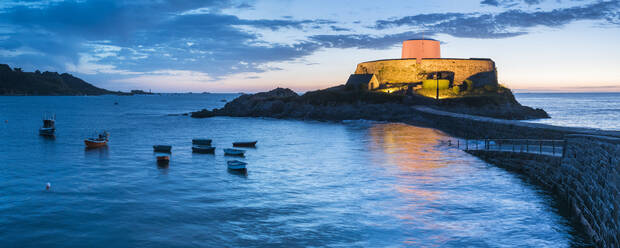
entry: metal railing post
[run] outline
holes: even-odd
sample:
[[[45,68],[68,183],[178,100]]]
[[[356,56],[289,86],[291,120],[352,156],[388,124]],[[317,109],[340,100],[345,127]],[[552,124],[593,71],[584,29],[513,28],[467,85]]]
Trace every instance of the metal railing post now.
[[[552,154],[555,155],[555,141],[552,140]]]
[[[529,153],[529,141],[530,140],[526,139],[526,152]]]
[[[543,142],[541,139],[539,144],[540,144],[539,154],[542,154],[542,142]]]

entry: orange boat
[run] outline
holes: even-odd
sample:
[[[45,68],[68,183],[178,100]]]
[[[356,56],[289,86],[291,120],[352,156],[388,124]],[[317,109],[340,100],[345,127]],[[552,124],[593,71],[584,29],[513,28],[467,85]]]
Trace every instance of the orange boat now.
[[[157,158],[157,162],[158,166],[168,166],[169,162],[169,156],[165,155],[161,155],[156,157]]]
[[[98,135],[98,137],[90,138],[84,140],[84,142],[87,148],[96,148],[106,146],[109,139],[109,135],[108,133],[104,131],[104,132]]]

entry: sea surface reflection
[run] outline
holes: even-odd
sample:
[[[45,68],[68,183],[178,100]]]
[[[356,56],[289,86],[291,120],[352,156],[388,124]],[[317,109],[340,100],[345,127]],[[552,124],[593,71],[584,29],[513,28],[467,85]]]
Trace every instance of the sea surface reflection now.
[[[174,96],[94,97],[0,97],[2,117],[9,121],[0,124],[0,246],[17,247],[288,247],[401,247],[497,247],[501,246],[564,247],[580,244],[580,238],[552,206],[550,197],[510,173],[485,163],[445,144],[446,136],[436,130],[405,125],[360,121],[337,123],[309,122],[255,118],[223,118],[195,119],[167,114],[222,106],[221,99],[233,99],[236,95],[195,94]],[[228,172],[222,149],[229,147],[234,140],[259,140],[257,149],[249,149],[242,160],[249,163],[247,175]],[[37,134],[43,112],[56,112],[58,134],[55,140],[41,139]],[[83,139],[92,134],[93,129],[106,129],[112,135],[107,149],[84,150]],[[191,139],[197,137],[212,138],[217,149],[215,155],[191,153]],[[154,144],[174,145],[168,168],[158,168],[152,148]],[[52,190],[44,191],[46,181],[52,183]]]

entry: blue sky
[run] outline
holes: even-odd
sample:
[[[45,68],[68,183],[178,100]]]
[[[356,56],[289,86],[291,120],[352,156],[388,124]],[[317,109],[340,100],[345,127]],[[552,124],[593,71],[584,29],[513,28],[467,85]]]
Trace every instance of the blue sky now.
[[[427,37],[441,40],[443,57],[487,57],[496,60],[501,83],[521,91],[620,91],[620,1],[556,0],[541,0],[375,1],[337,1],[257,0],[253,1],[219,0],[202,1],[132,0],[116,1],[64,0],[3,0],[0,4],[0,62],[29,71],[37,69],[72,73],[98,86],[115,90],[144,89],[169,92],[229,92],[266,90],[279,86],[301,91],[323,88],[343,83],[354,70],[357,63],[370,60],[400,57],[401,41],[412,38]]]

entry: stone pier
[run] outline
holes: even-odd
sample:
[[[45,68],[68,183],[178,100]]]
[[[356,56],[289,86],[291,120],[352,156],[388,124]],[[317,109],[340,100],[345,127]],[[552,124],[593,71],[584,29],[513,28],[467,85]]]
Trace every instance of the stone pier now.
[[[570,210],[571,218],[581,225],[586,234],[596,247],[620,247],[620,132],[581,128],[573,128],[498,119],[445,112],[425,107],[419,107],[414,110],[430,121],[429,125],[455,136],[465,138],[516,138],[539,139],[561,139],[565,140],[563,157],[504,151],[473,150],[468,152],[490,163],[523,175],[530,181],[553,193],[566,208]]]

